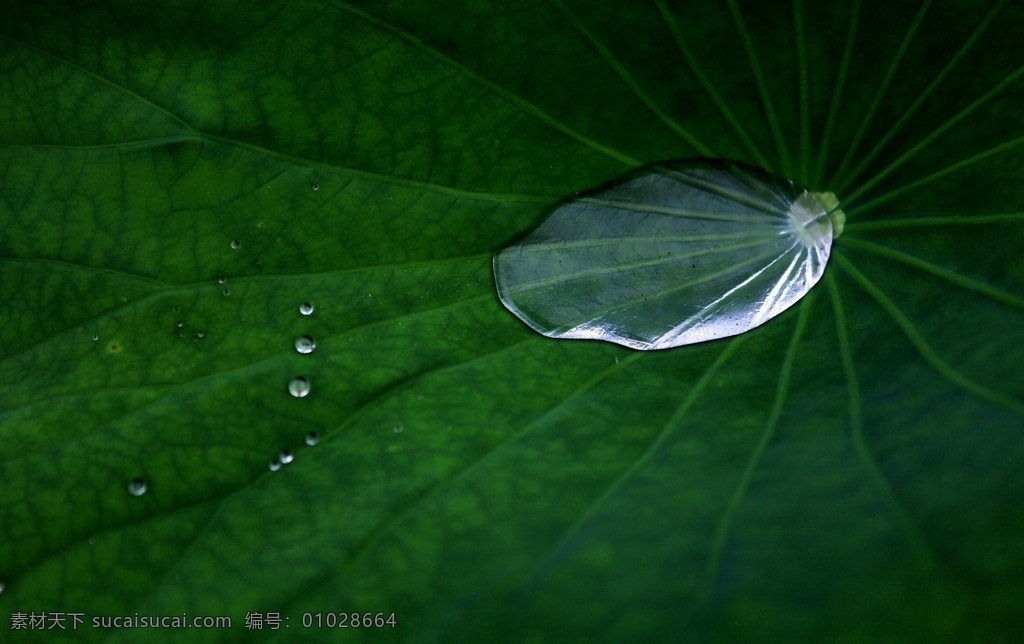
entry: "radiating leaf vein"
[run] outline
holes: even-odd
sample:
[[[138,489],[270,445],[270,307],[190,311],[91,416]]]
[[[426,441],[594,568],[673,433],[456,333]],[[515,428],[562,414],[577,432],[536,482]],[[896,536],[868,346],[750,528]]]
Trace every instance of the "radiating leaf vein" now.
[[[710,545],[706,568],[707,594],[713,589],[719,570],[725,546],[735,515],[745,496],[759,464],[767,448],[773,437],[788,394],[793,366],[802,337],[806,327],[815,293],[811,290],[800,305],[800,309],[793,333],[781,366],[774,400],[763,431],[728,502]]]
[[[961,275],[955,271],[932,263],[910,254],[901,252],[883,245],[868,241],[854,238],[844,239],[844,245],[861,250],[902,263],[940,278],[951,284],[979,293],[1002,303],[1019,308],[1024,308],[1024,298],[994,287],[983,282]]]
[[[539,563],[528,577],[524,585],[528,588],[539,584],[541,576],[555,564],[559,557],[587,524],[593,520],[600,510],[604,508],[626,484],[632,480],[652,461],[666,441],[679,429],[686,415],[717,373],[727,362],[743,342],[746,336],[734,336],[719,354],[712,364],[707,367],[682,400],[672,415],[642,455],[631,463],[624,471],[602,490],[579,516],[548,549],[547,554],[541,558]]]
[[[702,156],[711,157],[716,156],[711,149],[702,143],[690,132],[684,128],[663,109],[657,103],[625,67],[614,55],[580,19],[560,0],[548,0],[576,30],[588,40],[602,58],[636,97],[656,116],[667,126],[682,138]]]
[[[833,273],[829,272],[825,276],[835,317],[840,360],[847,381],[848,410],[852,443],[861,463],[894,519],[899,526],[920,565],[924,568],[931,569],[936,566],[936,558],[917,526],[912,520],[889,483],[868,446],[864,433],[859,381],[856,372],[845,313]]]
[[[774,138],[783,173],[787,176],[793,176],[791,159],[769,94],[765,77],[744,20],[735,0],[728,0],[728,6],[736,26],[757,86],[759,91],[767,120]]]
[[[870,210],[899,196],[915,190],[945,176],[965,168],[990,157],[1012,149],[1024,143],[1024,136],[1010,140],[957,162],[922,178],[897,188],[892,189],[874,199],[846,210],[848,216],[857,215]],[[854,201],[854,195],[850,195],[848,202]],[[864,190],[857,190],[856,193],[860,194]]]
[[[741,123],[715,88],[699,64],[685,40],[677,22],[665,4],[664,0],[655,0],[658,9],[686,62],[703,88],[721,112],[733,130],[750,152],[756,162],[763,167],[769,167],[767,159],[757,146],[743,127]]]
[[[855,181],[893,137],[910,119],[920,107],[975,44],[988,26],[1002,10],[1008,0],[1002,0],[993,6],[942,69],[909,107],[903,110],[899,118],[876,143],[872,149],[862,157],[859,163],[850,171],[843,175],[844,183],[837,189],[841,191]]]
[[[985,386],[975,382],[961,373],[941,358],[927,342],[913,324],[891,299],[887,296],[849,261],[839,253],[832,254],[839,266],[853,278],[886,312],[901,329],[921,356],[941,375],[956,386],[983,399],[1020,414],[1024,415],[1024,403],[1000,394]]]
[[[574,130],[522,97],[487,79],[406,31],[346,2],[338,0],[321,0],[325,4],[351,15],[403,41],[468,79],[486,89],[527,114],[587,147],[631,167],[641,166],[642,162],[628,155],[602,144]]]

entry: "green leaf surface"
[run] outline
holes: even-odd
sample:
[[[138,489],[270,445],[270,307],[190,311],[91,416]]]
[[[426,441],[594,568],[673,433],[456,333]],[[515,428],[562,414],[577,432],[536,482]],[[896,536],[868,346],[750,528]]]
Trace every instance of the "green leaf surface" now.
[[[1024,181],[1024,67],[1020,55],[1024,6],[1005,0],[585,3],[572,0],[509,2],[70,2],[6,2],[0,30],[0,605],[12,641],[148,641],[180,639],[181,631],[92,627],[103,616],[230,616],[231,630],[188,628],[189,641],[568,641],[835,640],[1005,641],[1018,632],[1024,599]],[[532,230],[559,200],[649,162],[701,156],[735,159],[837,195],[849,219],[820,285],[781,317],[736,338],[658,352],[541,337],[502,308],[490,273],[492,253]],[[395,628],[305,628],[303,615],[330,612],[396,614]],[[15,613],[83,613],[78,630],[11,630]],[[246,613],[280,613],[281,629],[245,629]],[[287,383],[298,375],[310,379],[309,396],[292,398]],[[316,351],[301,356],[293,344],[303,334],[316,338]],[[267,466],[284,449],[295,459],[274,473]],[[127,491],[136,476],[148,483],[141,497]]]

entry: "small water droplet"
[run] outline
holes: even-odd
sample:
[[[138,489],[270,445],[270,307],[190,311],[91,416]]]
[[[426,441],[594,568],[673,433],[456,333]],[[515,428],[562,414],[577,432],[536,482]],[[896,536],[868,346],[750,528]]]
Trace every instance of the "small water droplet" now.
[[[142,496],[147,490],[147,484],[143,478],[133,478],[128,484],[128,491],[134,496]]]
[[[294,458],[293,454],[287,450],[282,450],[278,457],[279,462],[283,465],[286,465],[292,462]]]
[[[236,249],[240,248],[241,244],[240,240],[235,239],[230,242],[230,246],[232,249]]]
[[[319,184],[317,183],[313,183],[312,186],[313,191],[318,191],[320,188]]]
[[[0,594],[2,594],[4,592],[5,588],[5,584],[1,582],[0,583]]]
[[[301,354],[308,354],[313,352],[316,347],[316,344],[313,338],[309,336],[301,336],[295,340],[294,346],[297,352]]]
[[[269,470],[274,472],[278,471],[281,467],[281,463],[278,459],[274,459],[269,462],[268,466]]]
[[[176,328],[178,328],[180,329],[184,326],[184,322],[182,321],[178,321],[176,324]]]
[[[296,377],[291,380],[288,386],[288,389],[291,395],[297,398],[305,397],[310,392],[310,384],[307,378],[301,377]]]
[[[222,276],[223,277],[219,277],[217,281],[218,281],[219,284],[223,284],[226,283],[226,277]]]
[[[256,266],[260,266],[262,263],[262,259],[259,257],[257,257],[254,262],[254,263]]]
[[[197,341],[202,339],[205,337],[205,333],[202,331],[197,331],[193,333],[193,339]]]
[[[305,443],[310,446],[316,445],[319,441],[319,437],[317,433],[310,431],[305,437]]]
[[[402,424],[395,424],[393,428],[394,433],[401,433],[404,429]]]
[[[93,334],[92,339],[94,341],[98,341],[99,339],[99,335],[97,334]]]
[[[180,312],[181,308],[179,305],[174,305],[172,308],[172,312],[176,313],[179,312]]]
[[[307,316],[311,315],[314,310],[314,305],[309,302],[303,302],[299,307],[299,311],[302,315]]]
[[[91,537],[87,539],[87,541],[88,545],[93,546],[95,543],[95,539],[92,537]]]
[[[225,288],[222,292],[224,296],[229,296],[231,292],[230,289]]]

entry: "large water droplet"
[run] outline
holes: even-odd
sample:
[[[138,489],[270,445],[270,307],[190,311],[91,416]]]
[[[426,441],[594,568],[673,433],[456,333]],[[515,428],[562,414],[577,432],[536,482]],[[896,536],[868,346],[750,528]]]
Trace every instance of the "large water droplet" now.
[[[295,348],[298,353],[303,354],[311,354],[316,347],[316,344],[313,338],[309,336],[303,336],[295,339]]]
[[[736,162],[707,160],[687,160],[651,164],[559,204],[532,234],[496,254],[493,264],[499,296],[504,306],[537,332],[553,338],[604,340],[640,350],[667,349],[736,335],[762,325],[800,301],[821,278],[844,217],[833,193],[810,193],[788,179]]]
[[[278,457],[279,462],[283,465],[286,465],[292,462],[294,458],[293,454],[287,450],[282,450]]]
[[[143,478],[133,478],[128,484],[128,491],[134,496],[142,496],[147,490],[147,484]]]
[[[230,246],[232,249],[236,249],[240,248],[241,244],[240,240],[235,239],[230,242]]]
[[[305,437],[305,443],[310,446],[316,445],[319,441],[319,437],[317,433],[310,431]]]
[[[299,311],[302,315],[307,316],[311,315],[314,310],[314,305],[309,302],[303,302],[299,307]]]
[[[296,377],[291,380],[288,386],[289,393],[296,398],[301,398],[307,396],[310,390],[310,384],[307,378],[301,377]]]

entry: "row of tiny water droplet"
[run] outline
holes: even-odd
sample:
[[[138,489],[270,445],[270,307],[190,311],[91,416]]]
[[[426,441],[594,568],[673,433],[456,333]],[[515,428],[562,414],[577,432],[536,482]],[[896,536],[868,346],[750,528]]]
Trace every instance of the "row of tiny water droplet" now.
[[[293,397],[300,398],[307,396],[310,390],[310,384],[307,378],[301,376],[293,378],[289,383],[288,390]],[[296,339],[294,345],[297,352],[301,354],[310,354],[315,350],[316,346],[315,340],[307,334]],[[309,302],[303,302],[299,307],[299,311],[301,315],[306,316],[312,315],[314,308],[313,304]]]
[[[291,379],[288,385],[288,391],[294,398],[304,398],[309,394],[311,386],[308,378],[300,375]],[[303,335],[296,339],[294,343],[295,350],[300,354],[309,355],[316,349],[316,341],[310,335]],[[295,457],[289,450],[282,450],[277,457],[271,460],[268,466],[271,471],[278,471],[283,466],[291,463]],[[299,305],[299,313],[304,316],[311,316],[315,310],[313,304],[307,301]],[[319,442],[318,433],[310,431],[304,438],[306,445],[313,446]]]
[[[288,385],[288,391],[294,398],[304,398],[309,394],[311,387],[309,380],[303,376],[298,376],[291,379]],[[310,335],[303,335],[295,340],[294,345],[296,351],[301,354],[310,354],[316,349],[316,341]],[[278,471],[283,466],[291,463],[295,456],[288,450],[282,450],[277,457],[269,461],[268,468],[272,471]],[[141,496],[146,493],[148,487],[146,481],[141,478],[133,478],[128,485],[128,492],[134,496]],[[315,309],[314,305],[309,301],[299,304],[299,313],[304,316],[311,316]],[[308,446],[315,446],[319,441],[319,435],[312,431],[306,434],[304,441]],[[238,239],[230,241],[230,247],[235,250],[241,248],[241,243]],[[396,433],[401,433],[402,425],[398,424],[393,428]],[[202,332],[195,332],[195,339],[202,339],[204,335]],[[221,285],[225,284],[226,278],[222,277],[217,280]],[[230,292],[226,287],[222,293],[229,296]],[[184,326],[179,321],[176,326],[180,329]],[[313,189],[318,190],[319,186],[314,184]],[[98,341],[98,334],[93,339]],[[175,306],[175,311],[180,310]]]
[[[295,457],[289,450],[282,450],[277,457],[269,462],[269,469],[272,471],[278,471],[284,465],[291,463]],[[305,443],[309,446],[315,446],[319,441],[319,435],[315,432],[311,431],[305,435]]]
[[[310,382],[306,377],[298,376],[289,381],[288,390],[293,397],[302,398],[308,395],[310,390]],[[301,354],[310,354],[315,350],[316,346],[315,340],[307,334],[296,339],[294,345],[297,352]],[[291,464],[295,456],[288,450],[282,450],[277,457],[271,460],[268,466],[271,471],[279,471],[283,465]],[[299,305],[299,313],[304,316],[311,316],[314,311],[314,305],[307,301]],[[310,431],[305,437],[305,443],[310,446],[316,445],[319,441],[318,433]],[[232,249],[237,250],[241,245],[240,240],[233,240],[230,245]],[[319,190],[319,184],[313,184],[313,191]],[[225,289],[224,295],[229,294],[229,290]]]
[[[310,392],[310,383],[306,377],[298,376],[289,381],[288,390],[291,395],[297,398],[305,397]],[[301,354],[310,354],[315,350],[316,346],[315,340],[309,335],[305,335],[296,339],[294,345],[297,352]],[[271,460],[268,467],[272,471],[278,471],[284,465],[291,463],[295,457],[289,450],[282,450],[277,457]],[[146,493],[148,486],[144,478],[139,477],[131,479],[127,486],[129,493],[135,496],[141,496]],[[300,315],[309,316],[314,312],[314,305],[309,302],[303,302],[299,307]],[[306,434],[304,441],[308,446],[315,446],[319,441],[319,435],[312,431]],[[233,240],[230,245],[232,249],[237,249],[241,246],[239,240]],[[218,283],[225,284],[225,278],[219,278]],[[201,339],[203,335],[200,331],[197,335],[197,339]],[[184,325],[180,322],[176,325],[180,328]],[[229,291],[225,289],[224,294],[228,295]],[[93,338],[98,341],[98,335]],[[176,306],[174,310],[179,310]]]
[[[299,376],[294,378],[289,382],[288,391],[293,397],[302,398],[309,394],[311,385],[307,377]],[[297,352],[301,354],[308,354],[313,352],[316,347],[315,340],[307,334],[296,339],[294,345]],[[277,458],[270,461],[269,466],[270,471],[278,471],[284,465],[288,465],[293,459],[293,455],[286,450],[280,453]],[[312,315],[314,308],[313,303],[305,302],[299,306],[299,312],[304,316]],[[319,439],[315,432],[309,432],[305,438],[306,444],[310,446],[316,445]],[[394,433],[401,433],[403,428],[401,424],[397,424],[393,428]]]

